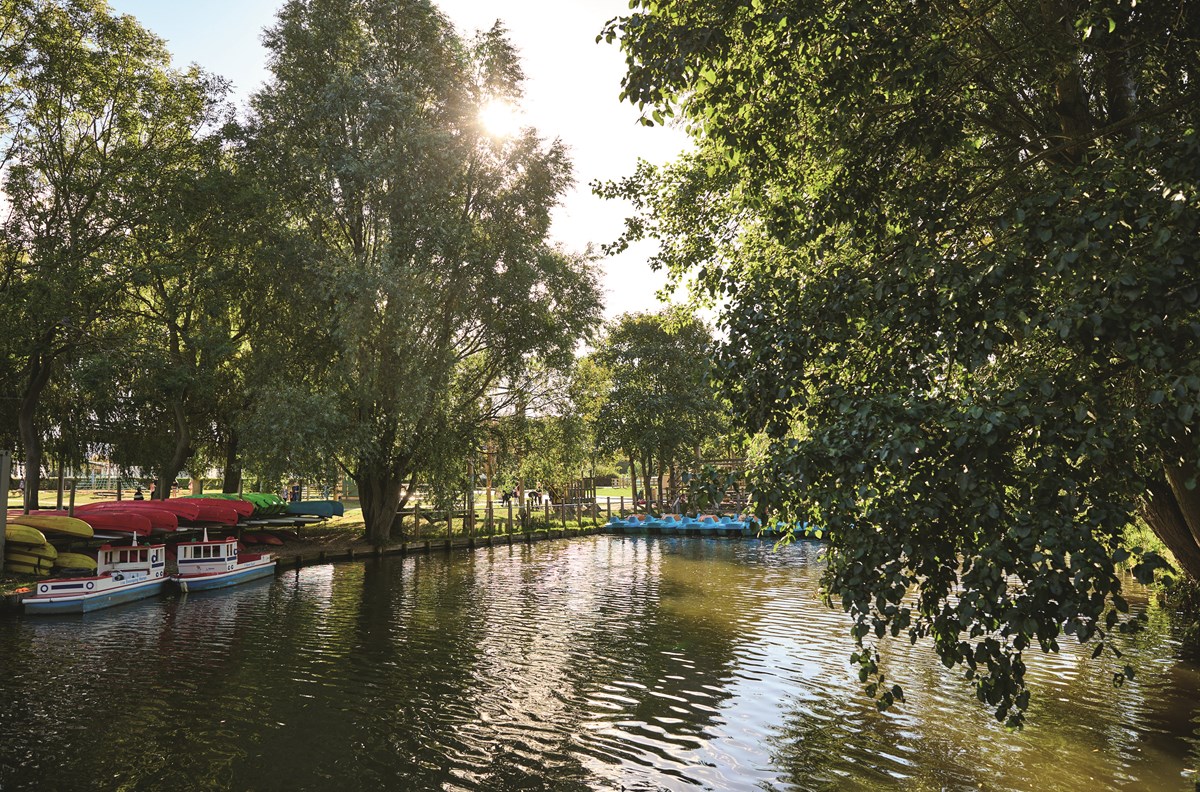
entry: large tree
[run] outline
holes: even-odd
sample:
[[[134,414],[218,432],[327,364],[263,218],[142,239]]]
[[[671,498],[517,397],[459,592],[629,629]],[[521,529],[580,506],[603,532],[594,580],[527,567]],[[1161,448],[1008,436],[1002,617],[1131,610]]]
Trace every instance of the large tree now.
[[[423,469],[444,468],[446,454],[456,455],[465,469],[464,427],[481,427],[489,417],[489,394],[518,375],[530,353],[565,362],[576,342],[596,321],[597,292],[588,261],[548,245],[549,213],[570,181],[569,163],[561,143],[546,144],[530,129],[510,139],[489,138],[479,122],[479,110],[487,101],[518,99],[522,77],[516,55],[499,26],[465,43],[427,0],[291,0],[266,36],[274,80],[254,98],[257,145],[272,167],[294,223],[310,242],[316,279],[306,284],[319,319],[312,336],[333,354],[307,363],[318,376],[301,401],[331,419],[323,441],[358,485],[369,539],[385,543],[403,493]]]
[[[151,223],[163,184],[189,155],[211,105],[211,86],[200,73],[173,71],[163,43],[128,17],[113,16],[100,0],[47,0],[5,6],[20,18],[4,20],[6,30],[21,29],[21,56],[13,61],[3,106],[7,114],[3,168],[4,218],[0,248],[4,260],[3,303],[5,381],[15,382],[18,430],[28,476],[36,480],[40,472],[43,440],[54,422],[43,417],[40,408],[48,387],[63,369],[88,351],[105,348],[106,322],[117,309],[129,278],[134,234]],[[36,504],[37,486],[26,487],[27,506]]]
[[[644,211],[629,227],[664,239],[660,261],[678,272],[697,271],[702,284],[725,301],[723,379],[747,427],[772,441],[759,475],[760,506],[823,521],[835,536],[825,579],[829,594],[853,616],[862,675],[886,707],[899,693],[881,680],[873,643],[887,635],[931,639],[946,666],[963,666],[997,716],[1019,724],[1028,702],[1023,655],[1032,644],[1053,652],[1065,634],[1106,644],[1126,608],[1118,565],[1134,554],[1134,570],[1145,580],[1159,560],[1122,545],[1123,527],[1144,517],[1190,577],[1200,577],[1200,434],[1194,430],[1200,399],[1200,267],[1199,10],[1183,2],[813,2],[806,0],[634,0],[634,13],[609,25],[629,56],[625,95],[655,119],[678,114],[697,140],[696,153],[665,170],[648,168],[608,190],[636,197]]]

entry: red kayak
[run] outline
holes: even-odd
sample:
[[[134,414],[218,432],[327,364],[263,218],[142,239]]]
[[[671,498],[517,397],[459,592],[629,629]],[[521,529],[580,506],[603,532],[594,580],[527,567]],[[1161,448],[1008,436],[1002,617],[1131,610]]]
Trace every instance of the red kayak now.
[[[97,502],[78,506],[76,512],[89,512],[93,510],[139,510],[148,509],[163,510],[173,513],[177,518],[195,521],[200,517],[201,508],[196,501],[169,499],[171,500],[130,500]]]
[[[190,518],[199,523],[215,523],[225,525],[237,525],[241,518],[238,511],[232,504],[233,502],[217,499],[189,498],[181,498],[155,502],[163,504],[175,505],[182,504],[194,505],[198,510],[197,518]]]
[[[152,520],[147,516],[135,511],[104,510],[81,513],[77,509],[75,517],[87,523],[95,530],[109,532],[128,533],[140,536],[149,536],[154,526]],[[58,516],[71,516],[66,510],[38,510],[37,515]]]
[[[246,518],[251,516],[256,508],[254,504],[246,500],[212,496],[200,495],[193,495],[181,500],[199,500],[209,502],[214,502],[235,509],[240,517]]]

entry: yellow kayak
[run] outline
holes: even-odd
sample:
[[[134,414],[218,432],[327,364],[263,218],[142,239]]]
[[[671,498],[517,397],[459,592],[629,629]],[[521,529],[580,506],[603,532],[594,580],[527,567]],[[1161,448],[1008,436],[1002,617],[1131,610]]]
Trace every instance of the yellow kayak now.
[[[20,546],[6,547],[5,554],[6,558],[13,559],[14,556],[18,555],[44,560],[48,563],[57,558],[58,554],[57,550],[51,545],[47,543],[46,544],[31,546]],[[18,560],[28,560],[26,559],[15,559]]]
[[[57,554],[52,546],[44,545],[40,547],[16,547],[6,550],[4,561],[49,567],[53,566]]]
[[[16,545],[41,546],[47,543],[45,535],[38,529],[29,525],[15,524],[10,520],[6,526],[5,531],[6,543]]]
[[[53,566],[58,569],[86,570],[91,572],[95,572],[97,565],[96,560],[85,554],[68,552],[59,552]]]
[[[27,526],[38,529],[45,533],[50,533],[79,538],[91,538],[94,532],[92,526],[83,520],[67,516],[32,514],[8,516],[8,523]]]
[[[48,561],[45,561],[41,564],[32,564],[6,560],[4,564],[4,569],[10,572],[27,575],[44,576],[50,574],[51,568]]]

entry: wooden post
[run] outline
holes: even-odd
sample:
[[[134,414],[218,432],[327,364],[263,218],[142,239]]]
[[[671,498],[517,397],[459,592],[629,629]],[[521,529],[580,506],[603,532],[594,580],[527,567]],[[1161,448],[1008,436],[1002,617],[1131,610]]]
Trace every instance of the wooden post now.
[[[625,508],[625,499],[623,495],[620,498],[620,513],[624,516]]]
[[[606,496],[607,519],[611,520],[612,515],[611,500],[611,496]]]
[[[446,513],[447,521],[447,535],[446,533],[447,540],[450,540],[452,535],[452,513],[453,511],[451,507],[449,510],[448,508]]]
[[[508,512],[507,523],[507,534],[511,535],[513,531],[513,504],[512,499],[510,499],[507,508]]]
[[[551,527],[550,503],[546,501],[543,495],[543,499],[545,522],[545,526],[547,531],[549,531]]]
[[[116,486],[116,497],[118,501],[122,501],[122,484],[119,478],[118,478]]]
[[[56,509],[61,511],[63,507],[64,485],[64,478],[65,474],[60,461],[58,472],[57,492],[56,503]]]
[[[69,500],[68,515],[74,517],[77,483],[75,479],[72,479],[69,494]]]
[[[473,460],[468,460],[468,465],[467,470],[468,476],[467,507],[468,515],[469,535],[474,537],[475,521],[475,481],[474,464]]]
[[[495,534],[494,517],[494,503],[489,499],[486,505],[486,518],[488,535],[491,536]]]
[[[560,520],[562,529],[565,530],[566,526],[566,503],[561,501],[559,505],[560,513]]]
[[[597,526],[599,518],[599,506],[598,501],[593,498],[592,502],[592,506],[593,528]]]
[[[0,512],[0,559],[3,559],[5,550],[5,534],[7,522],[8,502],[10,484],[11,452],[6,449],[0,451],[0,500],[4,505]],[[28,480],[26,476],[26,486],[28,486]]]
[[[420,512],[419,501],[414,499],[414,530],[413,534],[414,538],[419,539],[421,531],[420,520]]]

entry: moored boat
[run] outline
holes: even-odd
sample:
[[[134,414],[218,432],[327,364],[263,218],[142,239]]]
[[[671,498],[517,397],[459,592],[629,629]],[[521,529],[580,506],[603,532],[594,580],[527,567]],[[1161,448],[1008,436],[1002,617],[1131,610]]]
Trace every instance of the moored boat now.
[[[90,576],[49,579],[38,582],[34,593],[24,599],[25,611],[32,614],[83,613],[153,596],[161,592],[167,580],[165,576],[165,548],[163,544],[119,546],[104,545],[99,548],[96,575]]]
[[[171,578],[184,593],[226,587],[273,574],[277,562],[270,553],[239,554],[237,538],[231,537],[223,539],[209,540],[206,536],[203,540],[194,542],[183,542],[176,545],[178,573]]]

